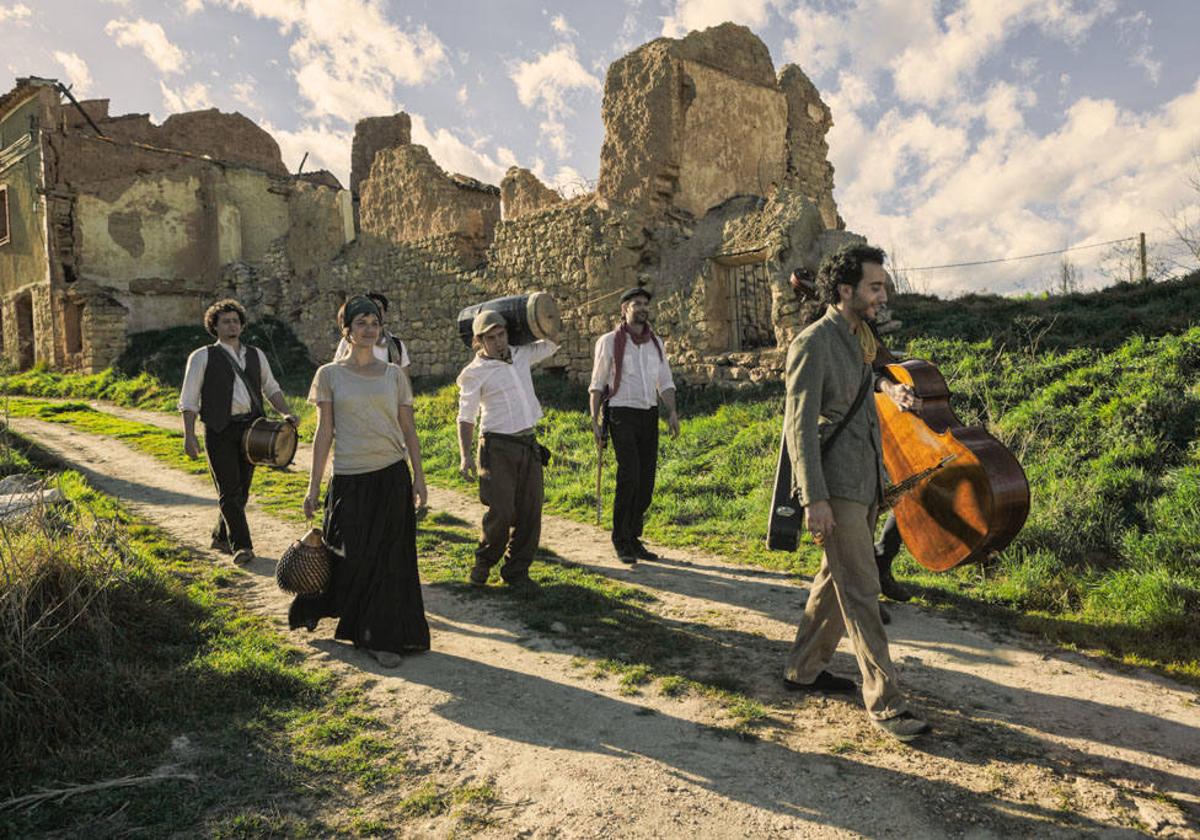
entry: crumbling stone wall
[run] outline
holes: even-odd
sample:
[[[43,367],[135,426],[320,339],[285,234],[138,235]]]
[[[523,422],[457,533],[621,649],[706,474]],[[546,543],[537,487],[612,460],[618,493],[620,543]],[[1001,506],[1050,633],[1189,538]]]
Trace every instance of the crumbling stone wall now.
[[[787,178],[790,185],[816,203],[825,226],[831,229],[845,228],[833,198],[834,178],[834,167],[828,160],[828,146],[824,138],[833,123],[831,111],[821,98],[818,91],[800,67],[789,63],[779,74],[779,85],[787,99]]]
[[[555,191],[544,185],[530,170],[514,166],[508,169],[500,185],[501,205],[501,219],[512,220],[524,215],[562,202],[562,197]]]
[[[786,181],[817,204],[828,227],[839,226],[832,194],[832,169],[827,162],[824,135],[832,125],[828,109],[798,66],[785,66],[778,79],[765,44],[745,27],[727,23],[677,39],[658,38],[614,62],[607,73],[602,111],[606,127],[597,192],[611,200],[659,214],[682,211],[696,218],[738,194],[767,197]]]
[[[377,154],[383,150],[411,144],[411,119],[408,114],[402,112],[391,116],[370,117],[361,120],[356,124],[352,142],[351,157],[351,171],[349,188],[356,206],[360,199],[361,185],[369,176]]]
[[[500,215],[500,192],[498,188],[461,176],[449,176],[436,163],[424,146],[406,145],[383,150],[377,153],[368,179],[361,183],[360,224],[362,233],[397,243],[413,241],[443,234],[461,234],[474,243],[474,249],[481,253],[487,248]]]

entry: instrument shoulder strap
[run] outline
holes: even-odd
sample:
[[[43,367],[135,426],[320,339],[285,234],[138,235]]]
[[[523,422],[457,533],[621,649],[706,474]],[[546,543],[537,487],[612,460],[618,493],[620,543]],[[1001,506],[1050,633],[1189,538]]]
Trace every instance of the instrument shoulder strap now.
[[[254,386],[250,381],[243,368],[229,357],[228,353],[217,343],[211,346],[210,353],[214,348],[219,352],[226,353],[226,360],[232,368],[235,374],[242,382],[248,392],[253,412],[259,416],[266,416],[261,395],[262,385]],[[258,353],[258,349],[248,344],[243,344],[247,354],[247,364],[249,364],[249,353]],[[260,382],[262,374],[261,367],[262,358],[258,358],[260,373]]]
[[[828,439],[821,444],[821,453],[826,454],[860,408],[873,381],[869,365],[866,374],[853,402],[850,408],[837,425]]]

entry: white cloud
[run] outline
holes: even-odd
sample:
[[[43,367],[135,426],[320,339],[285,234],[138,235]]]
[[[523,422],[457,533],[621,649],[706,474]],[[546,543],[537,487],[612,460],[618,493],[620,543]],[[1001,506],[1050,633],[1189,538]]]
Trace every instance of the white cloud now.
[[[564,15],[560,14],[551,19],[551,26],[553,30],[561,35],[566,36],[577,34],[576,30],[571,27],[567,21]]]
[[[1123,110],[1112,101],[1083,98],[1072,104],[1057,130],[1039,135],[1024,125],[1019,112],[1031,103],[1029,91],[996,84],[972,115],[959,111],[940,123],[924,112],[906,117],[890,110],[854,152],[860,165],[845,159],[846,150],[834,145],[833,161],[840,175],[850,174],[838,192],[839,207],[850,228],[895,249],[899,265],[932,265],[1025,254],[1131,236],[1144,229],[1152,239],[1166,236],[1161,208],[1183,207],[1196,201],[1184,177],[1196,144],[1195,126],[1200,123],[1200,83],[1154,112],[1141,114]],[[927,272],[915,276],[918,288],[945,294],[966,287],[1012,290],[1046,275],[1050,262],[1027,261],[963,271]],[[1095,280],[1094,265],[1105,249],[1072,253],[1072,260]],[[959,117],[978,122],[988,129],[982,139],[971,141]]]
[[[798,63],[816,77],[836,69],[851,72],[873,82],[882,74],[890,73],[897,92],[904,100],[928,105],[959,98],[981,64],[1024,26],[1035,26],[1048,36],[1073,46],[1079,44],[1099,20],[1114,13],[1116,0],[1097,0],[1085,6],[1074,0],[965,0],[943,15],[944,5],[936,0],[852,0],[835,14],[813,0],[801,0],[789,16],[795,34],[784,42],[784,59]]]
[[[1150,29],[1152,21],[1144,11],[1140,11],[1135,14],[1117,19],[1118,44],[1127,52],[1127,61],[1131,66],[1142,70],[1152,85],[1157,85],[1161,77],[1162,62],[1154,58],[1154,50],[1150,40]]]
[[[204,0],[183,0],[184,11],[185,15],[190,16],[202,10],[204,5]]]
[[[333,173],[345,188],[349,183],[350,152],[352,141],[352,131],[335,129],[326,124],[310,124],[293,131],[275,127],[268,121],[263,121],[262,126],[276,141],[280,147],[282,160],[289,171],[295,172],[307,152],[305,171],[325,169]]]
[[[87,64],[77,53],[61,51],[55,51],[53,55],[55,60],[63,67],[72,86],[72,93],[78,97],[86,96],[90,91],[93,80]]]
[[[452,132],[444,128],[430,129],[425,119],[420,115],[412,114],[412,143],[426,147],[436,162],[447,172],[464,174],[485,182],[498,185],[507,168],[506,164],[474,148]]]
[[[230,91],[231,95],[235,101],[249,109],[254,110],[259,110],[259,103],[256,96],[255,80],[251,78],[234,83],[230,87]]]
[[[960,97],[963,83],[969,81],[983,61],[996,52],[1005,41],[1025,25],[1032,24],[1069,44],[1077,44],[1099,19],[1113,11],[1115,4],[1110,0],[1095,3],[1086,11],[1077,11],[1072,0],[1002,0],[968,0],[961,7],[947,15],[937,36],[909,45],[892,64],[896,92],[905,100],[931,104]]]
[[[761,28],[768,22],[769,0],[676,0],[673,13],[663,18],[662,35],[670,37],[680,37],[692,30],[699,30],[727,22],[734,22],[755,29]]]
[[[458,90],[456,94],[456,100],[459,105],[465,106],[468,102],[468,89],[466,85],[462,85]]]
[[[0,23],[9,22],[13,22],[19,24],[27,24],[32,14],[31,10],[28,6],[18,3],[10,6],[0,5]]]
[[[784,44],[784,59],[799,64],[814,77],[838,68],[848,70],[870,81],[896,56],[915,43],[921,43],[936,38],[939,30],[935,15],[938,7],[936,0],[855,0],[840,14],[829,12],[812,0],[800,0],[788,18],[795,32]]]
[[[206,109],[213,107],[213,103],[207,86],[201,83],[195,83],[176,91],[160,80],[159,84],[163,99],[164,106],[169,114]]]
[[[168,39],[161,25],[142,18],[132,21],[124,19],[118,20],[110,20],[105,27],[105,32],[121,47],[132,47],[140,49],[146,57],[163,73],[177,73],[183,70],[186,60],[185,54]]]
[[[390,22],[382,4],[371,0],[210,0],[232,9],[277,22],[282,33],[296,36],[288,50],[300,95],[309,102],[308,116],[315,118],[331,117],[351,123],[366,116],[394,113],[397,109],[396,86],[425,84],[439,75],[447,65],[446,46],[424,25],[407,31]]]
[[[574,91],[590,92],[599,95],[602,90],[601,81],[586,70],[578,61],[574,46],[564,43],[528,62],[519,62],[509,74],[516,87],[519,100],[525,107],[540,111],[544,116],[539,126],[544,139],[561,159],[569,154],[570,137],[564,119],[574,113],[567,101]]]

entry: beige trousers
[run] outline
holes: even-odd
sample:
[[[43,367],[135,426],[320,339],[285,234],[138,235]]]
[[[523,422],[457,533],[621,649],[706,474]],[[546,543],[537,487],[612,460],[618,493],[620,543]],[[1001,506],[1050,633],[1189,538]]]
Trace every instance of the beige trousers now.
[[[874,525],[878,509],[841,498],[830,498],[836,526],[832,535],[825,540],[822,564],[814,579],[794,643],[787,657],[785,676],[795,682],[810,683],[828,666],[844,633],[848,633],[861,672],[863,701],[868,715],[875,719],[887,719],[906,711],[898,686],[879,609],[880,586],[874,556]]]

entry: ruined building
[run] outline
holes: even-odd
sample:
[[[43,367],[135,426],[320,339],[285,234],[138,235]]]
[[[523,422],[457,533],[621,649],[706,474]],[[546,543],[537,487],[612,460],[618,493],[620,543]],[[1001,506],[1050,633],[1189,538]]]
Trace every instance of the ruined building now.
[[[93,371],[109,366],[124,349],[129,333],[186,323],[195,324],[237,265],[260,265],[281,246],[292,265],[302,268],[314,261],[328,262],[353,236],[350,198],[328,173],[289,176],[274,139],[246,117],[209,110],[173,116],[157,127],[144,115],[109,116],[107,99],[64,104],[59,86],[50,79],[20,79],[15,89],[0,98],[0,337],[4,359],[23,369],[39,361],[57,368]]]
[[[746,383],[778,375],[788,340],[800,327],[801,307],[786,280],[792,267],[815,268],[823,256],[851,239],[837,213],[824,136],[832,123],[829,110],[800,68],[791,64],[776,73],[765,45],[745,27],[726,24],[677,39],[656,39],[613,63],[607,74],[603,104],[606,131],[596,192],[565,201],[526,170],[512,167],[498,187],[443,171],[425,148],[411,143],[409,118],[405,114],[361,120],[355,131],[349,191],[324,177],[288,176],[272,139],[243,117],[210,111],[172,117],[156,128],[143,116],[109,119],[104,101],[82,103],[104,138],[53,88],[31,79],[0,100],[0,185],[8,185],[11,238],[0,250],[4,356],[18,365],[41,359],[58,366],[95,371],[112,361],[129,332],[197,321],[205,303],[220,295],[236,294],[254,314],[278,316],[294,329],[318,361],[328,360],[337,341],[333,315],[348,293],[375,288],[391,297],[393,328],[408,341],[415,376],[453,374],[468,357],[453,320],[461,307],[494,296],[542,289],[556,295],[564,316],[563,349],[548,363],[579,379],[588,374],[593,341],[616,323],[617,293],[642,284],[655,293],[655,330],[665,337],[679,378],[691,382]]]

